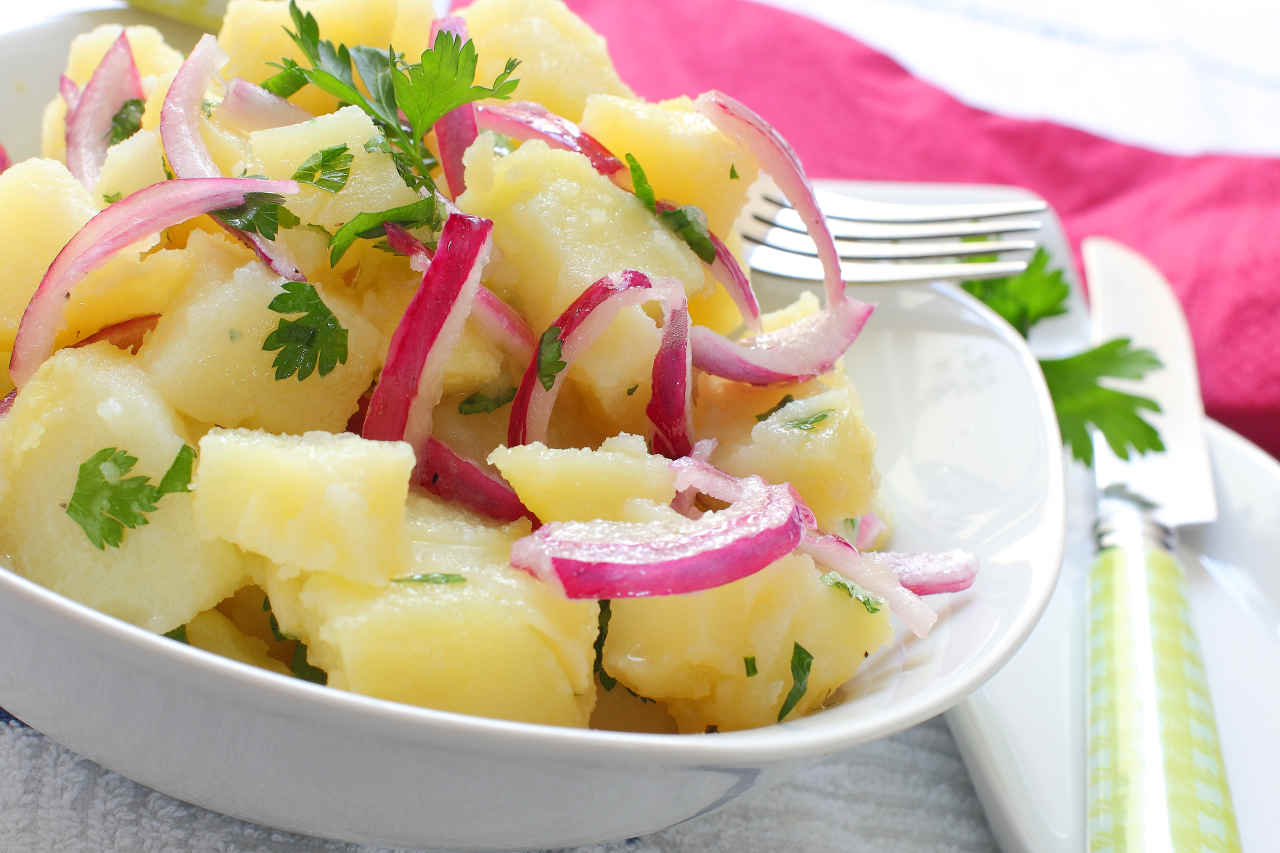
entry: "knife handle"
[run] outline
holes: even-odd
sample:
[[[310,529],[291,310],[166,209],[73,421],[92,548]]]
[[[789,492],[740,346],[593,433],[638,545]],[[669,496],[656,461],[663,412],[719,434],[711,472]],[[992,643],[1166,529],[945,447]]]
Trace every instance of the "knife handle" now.
[[[1183,569],[1175,556],[1175,534],[1151,519],[1142,507],[1124,498],[1103,498],[1096,527],[1099,553],[1089,572],[1086,640],[1087,834],[1089,851],[1237,851],[1241,849],[1200,651],[1190,621]]]

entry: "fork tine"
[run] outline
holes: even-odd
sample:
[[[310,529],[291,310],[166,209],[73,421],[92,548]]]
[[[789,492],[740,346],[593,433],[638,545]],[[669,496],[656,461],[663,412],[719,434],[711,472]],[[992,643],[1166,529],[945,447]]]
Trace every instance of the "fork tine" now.
[[[1002,240],[950,241],[883,242],[869,241],[837,241],[837,249],[841,260],[904,260],[925,258],[962,257],[1020,251],[1033,251],[1037,244],[1031,240]],[[770,229],[762,238],[745,232],[741,235],[748,242],[802,255],[816,257],[816,246],[808,236],[781,229]]]
[[[949,263],[898,263],[845,261],[841,263],[842,277],[848,284],[872,284],[948,280],[962,280],[988,278],[1016,275],[1026,268],[1026,261],[1000,261],[980,263],[953,262]],[[759,244],[749,247],[747,254],[748,265],[754,270],[784,278],[807,280],[822,280],[823,267],[816,257],[804,256]]]
[[[892,240],[932,239],[1033,232],[1041,228],[1040,220],[1020,218],[1016,219],[1005,218],[972,221],[908,223],[878,223],[831,219],[827,220],[835,239]],[[794,209],[786,208],[777,211],[776,218],[770,219],[754,211],[744,224],[744,234],[747,228],[754,230],[758,227],[770,228],[774,227],[802,234],[808,233]]]
[[[1034,214],[1047,211],[1047,203],[1037,198],[994,202],[954,202],[906,203],[884,202],[857,198],[832,191],[817,189],[814,194],[827,219],[866,222],[889,223],[913,223],[942,222]],[[782,209],[791,209],[790,205],[782,195],[772,188],[763,188],[759,190],[759,199]]]

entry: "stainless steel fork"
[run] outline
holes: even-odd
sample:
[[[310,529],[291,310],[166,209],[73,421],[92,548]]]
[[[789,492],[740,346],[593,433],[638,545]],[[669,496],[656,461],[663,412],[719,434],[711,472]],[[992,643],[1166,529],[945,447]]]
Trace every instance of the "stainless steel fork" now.
[[[1042,226],[1036,215],[1048,209],[1040,199],[987,202],[905,203],[873,201],[819,188],[815,194],[835,239],[845,282],[852,284],[866,284],[988,278],[1014,275],[1025,269],[1030,252],[1038,245],[1032,237]],[[763,178],[751,188],[748,204],[737,224],[745,243],[747,264],[754,270],[786,278],[821,280],[824,274],[814,245],[798,215],[772,183]],[[961,260],[1012,253],[1014,257],[996,260]],[[1015,240],[1007,235],[1029,235]]]

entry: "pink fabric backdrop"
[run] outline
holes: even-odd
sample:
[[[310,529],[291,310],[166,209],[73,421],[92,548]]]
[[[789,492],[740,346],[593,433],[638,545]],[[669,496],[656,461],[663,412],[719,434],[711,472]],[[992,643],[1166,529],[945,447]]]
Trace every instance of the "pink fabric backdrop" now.
[[[932,84],[916,79],[894,61],[846,35],[799,16],[741,0],[656,0],[568,0],[570,6],[606,37],[619,72],[639,94],[652,100],[719,87],[761,112],[790,139],[813,177],[1008,183],[1026,187],[1045,197],[1059,212],[1074,248],[1085,235],[1108,235],[1146,254],[1170,279],[1187,312],[1200,363],[1207,412],[1280,457],[1280,163],[1277,159],[1225,155],[1173,156],[1119,143],[1054,123],[1007,118],[966,106]]]

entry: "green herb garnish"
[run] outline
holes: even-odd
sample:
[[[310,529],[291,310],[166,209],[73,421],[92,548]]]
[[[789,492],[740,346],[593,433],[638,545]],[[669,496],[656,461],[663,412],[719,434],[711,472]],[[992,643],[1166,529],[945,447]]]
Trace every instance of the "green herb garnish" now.
[[[844,591],[850,598],[859,601],[868,613],[874,614],[880,611],[882,602],[860,586],[834,571],[830,571],[820,576],[820,581],[828,586]]]
[[[793,680],[793,686],[786,696],[777,716],[778,723],[782,721],[795,707],[803,697],[807,689],[807,682],[814,657],[797,642],[793,645],[793,653],[791,663],[791,672]]]
[[[104,193],[102,197],[105,203],[110,204],[120,201],[122,197],[122,193],[118,192],[114,192],[112,193]]]
[[[305,644],[292,635],[285,634],[280,631],[278,622],[271,607],[269,597],[264,597],[262,606],[262,610],[268,613],[269,625],[272,635],[277,642],[295,642],[289,666],[290,670],[296,677],[322,685],[327,684],[327,673],[323,670],[312,665],[308,661],[308,650]]]
[[[595,654],[594,665],[594,672],[598,676],[601,686],[607,691],[611,691],[618,682],[606,672],[603,665],[603,651],[611,618],[611,600],[604,599],[598,602],[599,609],[598,618],[598,632],[597,637],[593,645]]]
[[[300,221],[297,216],[285,208],[283,196],[273,193],[251,192],[246,194],[244,203],[235,207],[212,211],[213,215],[228,225],[250,233],[257,233],[269,240],[274,240],[280,227],[288,228],[295,227]]]
[[[153,486],[147,476],[126,477],[137,462],[137,458],[118,448],[103,448],[80,465],[73,493],[65,508],[67,513],[84,531],[95,547],[104,550],[107,545],[119,547],[126,527],[132,529],[149,523],[146,514],[157,510],[157,502],[165,495],[189,490],[195,450],[184,444],[158,484]]]
[[[129,99],[124,102],[112,118],[110,129],[107,135],[108,146],[116,144],[130,137],[140,129],[145,102],[141,99]]]
[[[794,396],[790,394],[786,394],[772,407],[766,411],[755,416],[757,422],[762,422],[766,420],[779,410],[795,400]]]
[[[385,236],[385,223],[399,224],[408,229],[425,225],[435,228],[437,214],[434,196],[415,202],[381,211],[359,213],[336,231],[330,241],[330,265],[334,267],[358,237],[369,239]]]
[[[282,284],[284,291],[273,298],[267,308],[281,314],[303,314],[298,319],[281,319],[276,329],[268,335],[263,344],[263,351],[280,350],[273,362],[277,381],[296,374],[299,381],[305,380],[314,370],[324,377],[340,363],[346,364],[348,352],[348,332],[323,301],[311,283],[287,281]]]
[[[510,387],[492,394],[486,394],[482,392],[475,392],[464,399],[459,403],[458,410],[460,414],[466,415],[492,412],[511,402],[514,398],[517,390],[515,387]]]
[[[627,396],[632,396],[638,390],[639,384],[637,383],[627,388],[625,392]]]
[[[466,579],[463,575],[451,573],[431,572],[433,573],[420,573],[390,579],[394,582],[403,583],[420,583],[442,585],[465,583]]]
[[[962,287],[998,313],[1025,337],[1032,326],[1044,318],[1060,315],[1066,312],[1065,301],[1069,294],[1069,286],[1064,279],[1062,269],[1049,270],[1049,254],[1041,247],[1036,252],[1025,270],[1013,277],[967,281],[962,283]]]
[[[189,644],[187,633],[187,627],[185,624],[163,634],[164,637],[186,644]]]
[[[565,362],[561,360],[562,352],[561,327],[552,325],[540,336],[536,357],[538,378],[544,389],[550,391],[554,384],[557,376],[567,366]]]
[[[843,519],[845,526],[849,528],[848,541],[856,544],[861,523],[861,516]]]
[[[746,677],[755,677],[758,673],[756,659],[755,656],[743,657]]]
[[[740,176],[736,169],[736,165],[731,163],[729,174],[729,178],[732,180],[738,180]]]
[[[806,431],[812,431],[821,423],[832,415],[836,414],[835,410],[831,409],[824,409],[805,417],[793,419],[785,422],[786,427]]]
[[[332,193],[338,192],[344,188],[350,176],[350,170],[354,157],[345,143],[321,149],[309,156],[292,175],[292,180],[308,183]]]
[[[715,261],[716,251],[707,227],[705,213],[695,206],[687,205],[678,207],[665,204],[659,205],[654,192],[643,169],[634,155],[627,153],[625,158],[630,170],[634,193],[649,210],[657,215],[660,221],[684,241],[699,258],[709,264]]]

